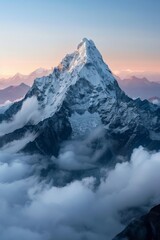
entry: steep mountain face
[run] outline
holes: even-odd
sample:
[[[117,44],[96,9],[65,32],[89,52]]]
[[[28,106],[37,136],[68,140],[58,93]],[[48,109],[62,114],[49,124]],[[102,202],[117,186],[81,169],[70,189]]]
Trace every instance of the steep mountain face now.
[[[129,224],[121,233],[116,236],[113,240],[151,240],[151,239],[155,240],[159,240],[160,238],[160,205],[158,205],[151,209],[149,213],[145,215],[138,219],[136,219]]]
[[[118,82],[120,86],[123,90],[129,97],[136,98],[138,97],[142,99],[148,99],[154,97],[154,96],[159,97],[160,97],[160,84],[155,82],[150,82],[148,79],[144,78],[140,78],[133,76],[130,78],[121,80],[120,78],[118,79],[117,77]]]
[[[31,117],[26,119],[23,124],[7,129],[7,132],[0,133],[0,146],[3,147],[11,142],[26,136],[26,134],[32,134],[32,139],[24,144],[21,150],[31,152],[39,152],[46,155],[53,155],[57,156],[59,147],[62,142],[67,139],[79,139],[94,131],[98,126],[102,127],[107,141],[102,144],[107,144],[112,141],[114,142],[114,150],[122,154],[130,153],[135,146],[143,145],[151,149],[159,149],[160,143],[160,108],[146,101],[142,101],[138,99],[134,101],[125,95],[125,93],[121,90],[107,65],[104,62],[101,55],[92,40],[83,39],[75,52],[66,56],[59,65],[53,71],[49,76],[36,79],[32,87],[27,94],[24,99],[12,105],[5,113],[0,115],[0,128],[6,121],[10,123],[15,121],[16,117],[23,109],[27,101],[32,100],[36,101],[38,116],[31,113]]]
[[[15,86],[11,86],[4,89],[0,90],[0,104],[4,104],[7,101],[14,102],[14,101],[19,99],[23,97],[24,97],[24,96],[28,91],[30,87],[27,85],[23,83],[19,84],[21,85]]]

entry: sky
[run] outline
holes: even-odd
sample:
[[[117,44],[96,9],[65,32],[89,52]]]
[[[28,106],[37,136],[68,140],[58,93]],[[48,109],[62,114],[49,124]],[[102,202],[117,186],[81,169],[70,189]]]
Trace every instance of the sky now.
[[[145,71],[160,72],[160,0],[26,0],[0,0],[0,76],[5,75],[12,75],[18,72],[27,74],[39,67],[48,68],[56,66],[66,54],[74,51],[83,37],[86,37],[93,40],[113,72],[128,70],[135,71]]]

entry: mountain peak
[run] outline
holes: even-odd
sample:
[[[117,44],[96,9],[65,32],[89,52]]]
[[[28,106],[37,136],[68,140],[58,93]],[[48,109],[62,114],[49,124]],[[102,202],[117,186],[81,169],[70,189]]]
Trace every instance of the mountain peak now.
[[[82,47],[86,49],[89,47],[95,47],[95,45],[93,41],[86,38],[83,38],[79,44],[78,45],[77,50],[78,50]]]
[[[115,90],[113,85],[115,85],[115,79],[112,74],[110,70],[106,64],[103,60],[102,56],[96,47],[93,41],[86,38],[83,38],[79,44],[76,51],[70,54],[66,55],[58,66],[58,67],[54,68],[53,72],[50,77],[46,78],[42,78],[36,79],[35,83],[38,88],[42,90],[43,87],[47,88],[50,84],[54,86],[57,85],[60,89],[62,85],[66,92],[69,86],[73,85],[78,81],[84,79],[89,82],[94,86],[103,86],[105,89],[108,85],[112,85],[112,91],[108,88],[108,92],[113,92]]]
[[[61,107],[69,92],[74,88],[74,92],[78,95],[81,90],[78,88],[82,88],[81,91],[88,95],[87,90],[88,86],[91,95],[94,95],[96,91],[98,96],[100,93],[95,89],[99,89],[109,98],[116,99],[117,94],[120,90],[113,75],[104,61],[100,53],[96,47],[93,41],[86,38],[84,38],[80,43],[77,48],[73,53],[66,55],[58,66],[59,67],[55,67],[52,74],[46,77],[38,78],[35,81],[33,86],[29,92],[30,96],[35,93],[38,94],[38,98],[41,99],[41,105],[46,106],[44,117],[52,115]],[[90,100],[86,100],[86,104],[92,105]],[[90,96],[90,99],[93,99],[93,96]]]
[[[58,67],[59,71],[69,73],[73,75],[78,72],[80,75],[88,80],[88,78],[85,73],[90,72],[90,74],[93,73],[89,80],[93,83],[95,78],[97,79],[96,82],[96,86],[101,80],[106,82],[104,83],[107,85],[111,83],[114,83],[115,80],[108,66],[104,61],[101,54],[97,48],[96,47],[93,41],[86,38],[83,38],[80,43],[79,43],[76,51],[70,54],[67,54]]]
[[[90,61],[90,63],[96,60],[96,64],[99,61],[103,61],[102,56],[96,47],[93,41],[86,38],[83,38],[79,44],[78,45],[77,49],[79,56],[85,63],[89,63]]]

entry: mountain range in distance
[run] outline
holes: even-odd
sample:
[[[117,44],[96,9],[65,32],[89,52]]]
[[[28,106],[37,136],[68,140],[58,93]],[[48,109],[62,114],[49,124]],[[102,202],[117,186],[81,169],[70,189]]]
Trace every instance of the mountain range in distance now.
[[[144,78],[139,78],[135,76],[132,76],[132,77],[125,79],[121,80],[120,78],[117,78],[119,85],[124,92],[130,97],[134,98],[138,98],[138,97],[142,99],[142,100],[147,99],[149,99],[153,97],[160,97],[160,83],[156,82],[152,82],[147,79],[148,78],[142,77]]]
[[[4,89],[0,89],[0,103],[1,105],[20,100],[28,91],[30,88],[29,86],[23,83],[19,84],[21,85],[14,86],[10,86]]]
[[[28,75],[24,75],[18,73],[12,77],[5,79],[4,78],[0,79],[0,91],[0,104],[4,104],[11,101],[12,102],[16,101],[21,98],[26,94],[30,87],[33,83],[35,79],[41,77],[49,75],[52,71],[51,69],[47,70],[48,69],[39,68]],[[143,100],[146,99],[153,103],[154,104],[160,105],[160,83],[158,82],[150,81],[146,78],[144,77],[140,77],[132,76],[128,78],[122,79],[118,76],[115,76],[121,89],[130,97],[134,99],[139,98]]]
[[[118,76],[121,79],[129,79],[133,77],[134,76],[136,76],[138,79],[145,78],[152,82],[156,82],[160,83],[160,72],[146,71],[139,71],[128,69],[127,70],[115,71],[114,74]]]
[[[4,77],[0,78],[0,89],[3,89],[7,87],[12,86],[20,85],[21,83],[25,83],[25,84],[30,86],[32,85],[34,80],[37,78],[49,75],[49,74],[54,70],[50,69],[39,68],[29,74],[27,75],[23,75],[25,74],[18,73],[11,77],[5,78]]]
[[[50,74],[52,70],[51,69],[49,70],[43,68],[39,68],[32,72],[28,75],[25,75],[18,73],[15,75],[11,77],[7,78],[0,78],[0,105],[4,105],[9,103],[12,102],[17,101],[23,97],[25,96],[25,95],[28,91],[36,78],[37,78],[49,75]]]

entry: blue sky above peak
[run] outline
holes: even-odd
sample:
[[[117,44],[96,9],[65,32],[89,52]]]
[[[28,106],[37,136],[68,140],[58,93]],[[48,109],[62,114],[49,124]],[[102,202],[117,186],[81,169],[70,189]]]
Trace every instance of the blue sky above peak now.
[[[13,74],[17,72],[27,73],[38,67],[50,68],[57,64],[66,53],[74,50],[79,42],[84,37],[92,38],[101,52],[104,58],[113,70],[129,69],[146,71],[146,69],[156,71],[160,68],[160,13],[160,0],[80,0],[27,0],[28,1],[20,0],[2,0],[0,3],[0,24],[1,34],[0,49],[1,53],[0,58],[0,74]]]

